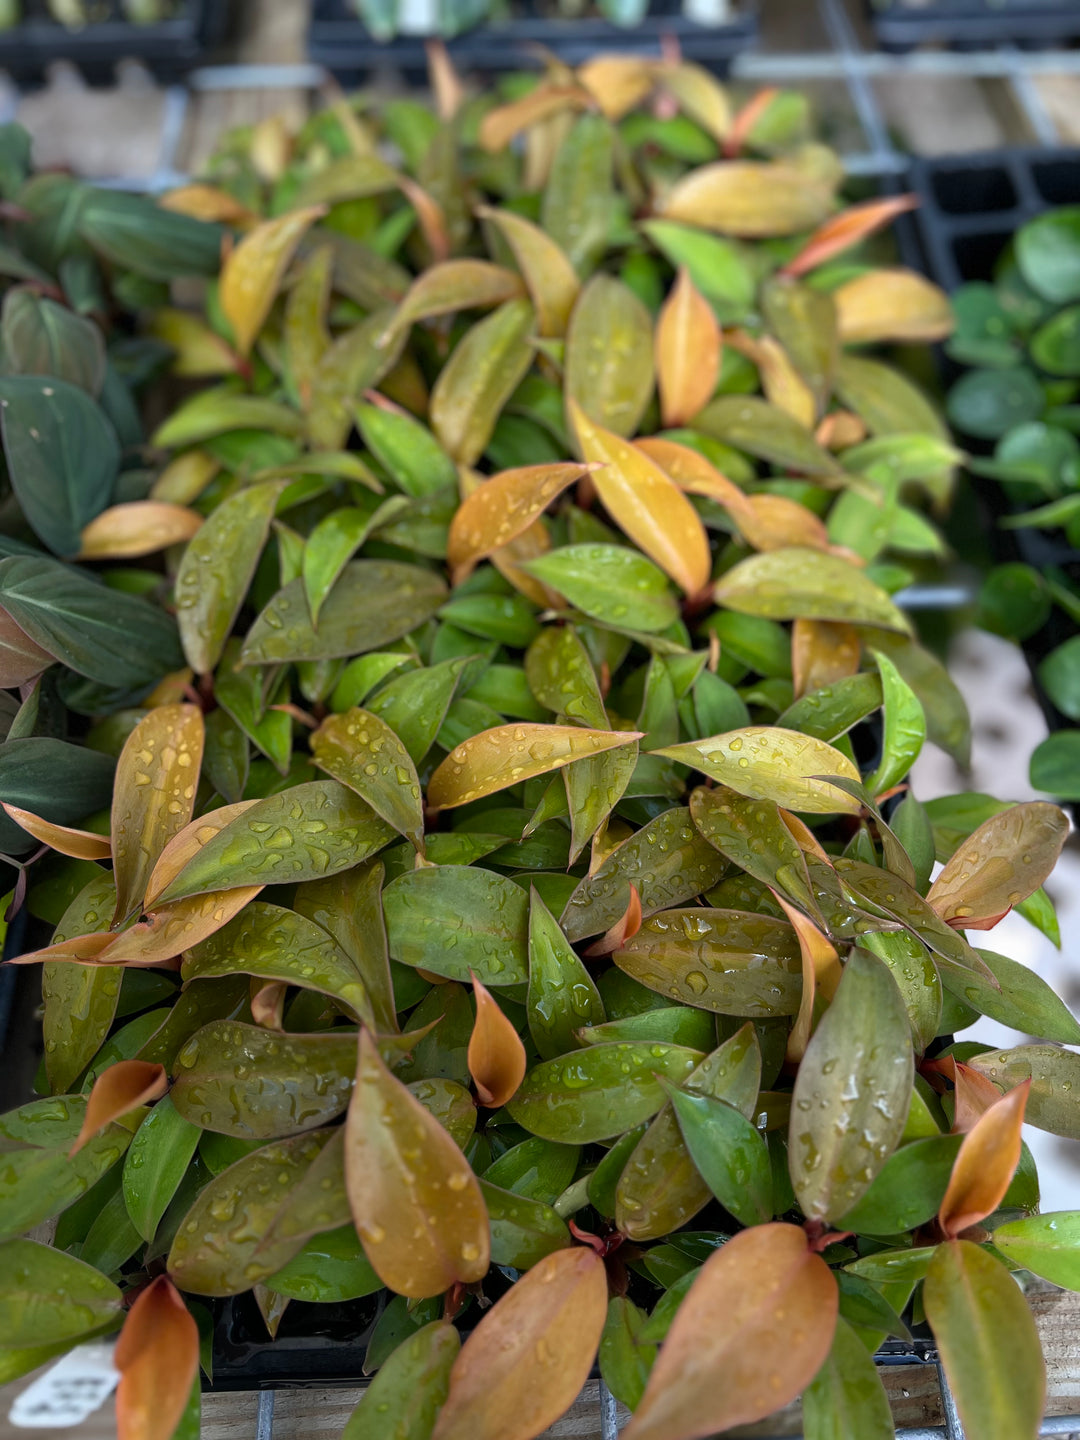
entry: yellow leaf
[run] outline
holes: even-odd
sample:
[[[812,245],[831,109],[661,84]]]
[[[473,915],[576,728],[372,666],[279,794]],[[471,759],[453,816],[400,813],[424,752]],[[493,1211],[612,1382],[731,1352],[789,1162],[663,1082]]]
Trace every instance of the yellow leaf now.
[[[655,341],[657,378],[660,397],[662,423],[666,428],[686,425],[711,399],[719,376],[721,353],[721,333],[712,308],[695,286],[687,269],[681,266],[675,284],[658,318]]]
[[[151,500],[185,506],[193,503],[201,494],[220,469],[220,462],[206,451],[190,450],[179,455],[168,464],[155,480],[149,494]]]
[[[860,813],[860,801],[828,782],[828,775],[860,782],[860,771],[843,753],[822,740],[776,726],[751,726],[652,752],[699,770],[739,793],[754,798],[774,800],[784,808],[803,813]]]
[[[138,1295],[125,1320],[113,1357],[121,1376],[116,1397],[117,1440],[171,1440],[180,1424],[198,1373],[199,1357],[199,1334],[197,1325],[169,1278],[160,1274]]]
[[[753,548],[761,552],[790,547],[801,547],[822,550],[830,549],[829,536],[824,522],[798,502],[782,495],[760,494],[747,497],[748,514],[738,516],[736,522],[746,542]]]
[[[517,1031],[483,984],[471,975],[476,1005],[476,1015],[467,1050],[468,1070],[475,1084],[481,1104],[495,1110],[508,1103],[520,1086],[527,1068],[526,1052]]]
[[[151,333],[174,351],[170,369],[175,376],[194,378],[230,375],[237,371],[239,363],[237,354],[227,342],[198,317],[190,313],[166,307],[156,312],[150,326]]]
[[[700,452],[689,446],[661,437],[645,437],[634,441],[636,447],[652,459],[687,493],[706,496],[715,500],[729,510],[736,521],[753,516],[750,497],[712,465]]]
[[[795,234],[820,221],[827,214],[832,202],[832,184],[785,164],[733,161],[701,166],[674,185],[659,210],[666,218],[744,238],[762,238]]]
[[[350,1208],[368,1260],[384,1284],[397,1293],[416,1299],[440,1295],[456,1283],[471,1284],[483,1278],[490,1261],[489,1217],[476,1178],[454,1140],[431,1113],[389,1071],[379,1056],[376,1039],[365,1028],[360,1035],[357,1080],[345,1122],[345,1180]]]
[[[568,1409],[585,1383],[594,1362],[607,1313],[607,1285],[604,1263],[590,1247],[577,1247],[555,1251],[535,1264],[484,1314],[463,1347],[451,1373],[449,1390],[431,1440],[534,1440]]]
[[[792,627],[792,665],[795,697],[826,687],[857,673],[860,660],[861,644],[857,629],[845,623],[796,618]]]
[[[631,743],[643,737],[640,732],[594,730],[576,726],[534,723],[519,723],[495,727],[473,736],[456,746],[437,768],[428,783],[428,804],[437,810],[465,804],[538,775],[558,770],[574,761]]]
[[[247,800],[220,807],[189,823],[170,840],[155,863],[146,887],[145,905],[149,909],[197,853],[226,826],[258,802],[257,800]]]
[[[128,737],[117,764],[112,810],[112,843],[117,896],[116,920],[122,921],[141,908],[151,872],[169,841],[179,834],[191,819],[202,760],[205,730],[202,714],[196,705],[160,706],[142,719]]]
[[[618,121],[648,96],[655,83],[657,68],[656,61],[633,55],[610,54],[597,56],[580,66],[576,73],[577,80],[589,93],[609,120]]]
[[[168,1085],[167,1073],[162,1065],[134,1059],[116,1061],[102,1072],[95,1081],[88,1097],[84,1121],[70,1152],[74,1154],[105,1126],[136,1108],[154,1101],[164,1094]]]
[[[160,197],[158,201],[160,208],[204,221],[238,225],[242,227],[252,223],[257,217],[235,197],[224,190],[202,183],[192,183],[175,189]]]
[[[488,112],[481,122],[479,130],[480,146],[491,153],[506,149],[518,133],[563,112],[590,108],[592,101],[589,93],[573,85],[541,85],[521,98]]]
[[[863,240],[880,228],[891,223],[898,215],[915,207],[919,204],[917,196],[910,194],[871,201],[856,205],[827,220],[809,239],[799,253],[783,267],[781,273],[793,276],[801,275]]]
[[[959,928],[982,928],[980,922],[995,921],[1024,900],[1046,880],[1057,861],[1069,831],[1069,820],[1061,808],[1047,802],[1038,801],[1014,805],[987,820],[962,842],[935,880],[926,899],[943,919]]]
[[[702,66],[689,62],[680,62],[659,67],[659,77],[664,87],[676,100],[680,109],[718,141],[723,141],[730,129],[732,117],[730,104],[726,92],[715,76]]]
[[[602,466],[592,477],[601,501],[623,532],[691,597],[700,593],[710,581],[711,560],[707,536],[701,519],[678,486],[648,455],[620,436],[593,423],[572,399],[567,401],[570,417],[584,460]]]
[[[202,516],[184,506],[152,499],[115,505],[100,514],[82,530],[80,551],[77,558],[81,560],[129,559],[149,555],[174,544],[187,542],[203,524]]]
[[[557,496],[591,470],[591,466],[574,463],[556,463],[510,469],[484,480],[469,494],[455,514],[449,532],[447,557],[453,570],[471,569],[474,564],[517,538],[527,531]]]
[[[765,398],[773,405],[787,413],[807,429],[813,429],[817,418],[817,409],[814,394],[795,366],[781,343],[769,334],[754,338],[742,332],[729,334],[729,343],[754,363],[759,371]]]
[[[1007,1191],[1021,1156],[1021,1136],[1025,1108],[1032,1081],[1028,1078],[988,1108],[965,1137],[954,1163],[948,1187],[939,1211],[938,1220],[945,1235],[952,1239],[997,1210]]]
[[[26,810],[4,802],[3,809],[13,821],[39,842],[50,847],[60,854],[78,859],[97,860],[111,858],[111,843],[107,837],[53,823]]]
[[[813,1378],[830,1351],[838,1313],[838,1285],[823,1258],[811,1251],[802,1228],[773,1222],[741,1231],[707,1260],[677,1312],[623,1440],[691,1440],[763,1419],[795,1398]]]
[[[563,337],[568,321],[580,288],[580,283],[571,262],[558,244],[540,228],[521,216],[509,211],[480,207],[477,214],[495,226],[510,247],[527,286],[536,314],[539,335],[546,337]]]
[[[944,291],[913,271],[898,268],[872,270],[845,283],[833,292],[841,342],[850,344],[898,341],[930,342],[940,340],[952,333],[955,323],[950,303]]]
[[[231,324],[239,352],[248,355],[277,295],[287,268],[301,240],[311,225],[325,213],[325,206],[313,205],[262,223],[249,233],[226,259],[221,272],[219,296],[223,312]]]

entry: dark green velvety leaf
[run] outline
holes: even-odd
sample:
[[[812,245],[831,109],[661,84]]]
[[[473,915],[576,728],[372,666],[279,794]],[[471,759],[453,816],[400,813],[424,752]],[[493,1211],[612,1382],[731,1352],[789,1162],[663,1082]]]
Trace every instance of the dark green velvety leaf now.
[[[120,448],[116,433],[103,412],[86,391],[65,380],[26,375],[0,377],[0,427],[11,484],[28,523],[51,550],[65,557],[78,553],[82,528],[109,504],[120,461]]]
[[[180,1115],[194,1125],[242,1140],[265,1139],[312,1130],[345,1111],[355,1078],[357,1041],[355,1032],[285,1036],[251,1025],[218,1020],[198,1031],[178,1052],[171,1101]]]
[[[104,340],[101,331],[93,321],[28,288],[12,287],[4,298],[0,330],[5,366],[10,374],[37,377],[51,376],[83,390],[93,398],[100,394],[105,377],[106,361]]]

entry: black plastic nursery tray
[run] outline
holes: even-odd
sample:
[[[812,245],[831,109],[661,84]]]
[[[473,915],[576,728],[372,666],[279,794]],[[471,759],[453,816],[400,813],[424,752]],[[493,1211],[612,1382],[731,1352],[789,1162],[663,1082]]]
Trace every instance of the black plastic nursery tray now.
[[[878,44],[886,50],[904,52],[925,44],[962,49],[981,48],[1009,43],[1025,49],[1053,47],[1080,38],[1080,7],[1075,0],[867,0],[868,15]]]
[[[0,33],[0,70],[6,70],[19,85],[33,85],[43,82],[47,66],[59,60],[74,63],[89,84],[110,84],[118,62],[130,59],[143,63],[160,81],[171,82],[207,60],[212,50],[226,37],[231,0],[173,0],[171,16],[159,23],[135,24],[126,20],[119,0],[100,0],[89,6],[91,22],[80,28],[68,28],[53,19],[44,0],[22,0],[22,22]]]
[[[757,0],[739,0],[737,12],[725,23],[714,26],[700,24],[683,16],[680,0],[650,0],[649,12],[638,26],[619,27],[601,18],[560,19],[546,13],[539,0],[520,0],[519,13],[510,18],[489,21],[448,41],[448,48],[456,66],[463,72],[497,72],[512,68],[541,68],[540,46],[574,66],[600,53],[618,51],[657,54],[665,37],[677,39],[683,55],[724,74],[733,59],[756,42],[758,25]],[[374,40],[349,0],[313,0],[308,50],[311,61],[325,66],[345,86],[362,84],[372,71],[386,66],[423,77],[426,70],[425,35],[400,35],[386,43]]]

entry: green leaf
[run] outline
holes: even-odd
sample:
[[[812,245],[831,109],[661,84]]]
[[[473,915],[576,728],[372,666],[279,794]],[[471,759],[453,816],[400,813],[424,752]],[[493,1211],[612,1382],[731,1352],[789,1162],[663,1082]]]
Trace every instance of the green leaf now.
[[[1029,774],[1030,782],[1033,788],[1049,793],[1062,800],[1080,800],[1080,730],[1069,730],[1056,731],[1037,746],[1031,756]]]
[[[317,630],[312,621],[301,577],[284,586],[262,611],[246,637],[242,653],[242,664],[265,664],[291,661],[335,659],[377,649],[403,636],[431,617],[443,602],[447,592],[441,579],[430,570],[394,561],[364,560],[349,562],[330,591],[320,611]]]
[[[861,778],[851,759],[826,743],[796,732],[768,726],[750,726],[691,743],[667,747],[655,753],[697,769],[740,794],[755,799],[774,801],[785,808],[806,813],[858,813],[859,801],[828,782],[830,776],[859,783]]]
[[[528,1199],[552,1205],[569,1185],[576,1171],[580,1152],[579,1146],[533,1137],[518,1143],[502,1153],[484,1172],[484,1179],[487,1183]]]
[[[575,121],[556,151],[542,199],[541,226],[566,254],[580,275],[588,274],[595,268],[608,243],[615,200],[612,185],[614,149],[614,131],[608,120],[599,114],[583,115]]]
[[[393,838],[394,831],[357,796],[335,780],[308,781],[259,801],[214,835],[192,858],[157,899],[164,901],[175,900],[224,888],[312,880],[350,868],[369,858]]]
[[[777,724],[783,728],[794,730],[833,744],[863,719],[881,707],[883,696],[879,677],[870,673],[860,672],[802,696],[778,717]]]
[[[685,1143],[697,1169],[716,1198],[741,1224],[751,1226],[773,1218],[773,1182],[768,1147],[762,1134],[738,1109],[721,1099],[680,1089],[668,1083],[665,1087]]]
[[[675,268],[686,267],[695,286],[712,304],[720,319],[726,323],[744,318],[753,307],[755,288],[754,275],[745,255],[735,243],[676,222],[660,219],[642,221],[639,227]]]
[[[1056,1285],[1073,1290],[1080,1290],[1080,1211],[1067,1211],[1024,1217],[999,1226],[992,1234],[993,1245],[1009,1262],[1038,1275]]]
[[[1070,206],[1050,211],[1028,222],[1018,231],[1016,239],[1016,259],[1024,279],[1040,296],[1056,304],[1063,304],[1080,299],[1080,207]]]
[[[1046,404],[1043,389],[1034,373],[1025,366],[1014,366],[1004,370],[975,370],[964,373],[948,393],[947,412],[950,422],[959,430],[980,439],[998,439],[1016,426],[1041,418]]]
[[[1037,672],[1038,679],[1050,700],[1064,715],[1073,720],[1080,720],[1080,636],[1073,636],[1050,652],[1039,664]]]
[[[114,429],[94,400],[84,390],[66,380],[22,375],[0,377],[0,427],[10,480],[26,520],[45,544],[58,555],[73,556],[79,552],[82,529],[109,504],[120,461],[120,446]]]
[[[153,1107],[136,1132],[125,1159],[123,1178],[123,1193],[127,1211],[138,1234],[146,1241],[152,1241],[160,1221],[179,1185],[197,1147],[202,1131],[179,1114],[170,1097],[166,1096]]]
[[[674,594],[664,573],[642,554],[625,546],[588,543],[561,547],[523,565],[523,569],[555,590],[586,615],[603,622],[649,633],[667,629],[679,616]]]
[[[13,1239],[0,1246],[0,1345],[23,1348],[75,1339],[120,1317],[122,1299],[120,1290],[91,1265],[44,1244],[26,1239]]]
[[[657,1353],[657,1344],[643,1341],[642,1332],[650,1317],[628,1298],[616,1296],[609,1300],[608,1311],[599,1346],[599,1361],[602,1379],[616,1399],[633,1411],[640,1401]]]
[[[636,435],[641,418],[652,395],[654,379],[652,318],[646,308],[627,286],[612,276],[597,275],[582,289],[573,310],[566,339],[564,394],[577,403],[589,419],[622,437]]]
[[[801,1063],[795,1083],[788,1144],[791,1180],[800,1205],[807,1218],[832,1221],[849,1210],[863,1196],[897,1145],[903,1132],[913,1086],[913,1057],[910,1026],[900,993],[888,969],[869,952],[856,949],[846,964],[837,993],[814,1033]]]
[[[437,866],[403,874],[385,888],[383,899],[391,958],[467,984],[472,970],[484,985],[502,986],[525,982],[528,974],[528,895],[510,880],[477,867]]]
[[[329,717],[312,737],[313,755],[317,766],[356,792],[377,814],[422,852],[424,843],[424,822],[420,783],[411,758],[396,733],[379,716],[355,707],[342,715]]]
[[[873,1359],[855,1330],[841,1316],[838,1320],[829,1357],[803,1395],[803,1424],[805,1440],[892,1440],[895,1430],[890,1403]]]
[[[5,366],[8,373],[22,376],[53,377],[82,390],[92,397],[100,395],[105,380],[106,358],[103,335],[95,322],[28,288],[12,287],[4,298],[0,330]]]
[[[382,1288],[382,1283],[367,1260],[354,1225],[350,1223],[312,1237],[285,1266],[261,1282],[274,1294],[311,1303],[341,1303],[373,1294]]]
[[[500,412],[531,364],[534,313],[528,301],[517,299],[508,301],[472,327],[459,342],[440,372],[431,394],[430,415],[432,427],[443,446],[458,464],[474,465],[485,450]]]
[[[365,445],[405,493],[415,498],[436,493],[457,485],[457,473],[453,462],[426,426],[405,412],[371,404],[360,404],[356,411],[357,424]]]
[[[711,789],[699,788],[691,793],[691,815],[698,832],[743,871],[769,886],[782,890],[797,905],[813,916],[817,913],[817,903],[812,893],[803,852],[785,823],[779,806],[769,801],[744,797],[722,786]]]
[[[957,1240],[939,1245],[928,1268],[922,1300],[966,1431],[982,1440],[1034,1440],[1041,1426],[1047,1385],[1038,1333],[1027,1303],[1002,1262],[969,1241]]]
[[[100,584],[88,574],[45,557],[13,556],[0,561],[0,607],[44,650],[79,674],[111,689],[143,690],[183,663],[175,623],[164,611],[140,597]]]
[[[968,1063],[1006,1091],[1030,1078],[1032,1083],[1025,1109],[1025,1120],[1036,1127],[1067,1138],[1080,1138],[1080,1056],[1076,1052],[1049,1045],[1032,1044],[1001,1051],[994,1050],[973,1056]]]
[[[231,431],[267,431],[274,435],[294,437],[303,432],[303,419],[297,412],[273,401],[223,388],[200,391],[180,406],[158,429],[152,437],[152,445],[164,449],[194,445]]]
[[[296,888],[293,898],[293,909],[328,933],[351,962],[366,991],[365,1009],[361,1012],[364,1021],[382,1035],[394,1034],[398,1029],[381,901],[384,866],[377,861],[319,880],[312,880]]]
[[[545,1060],[566,1054],[580,1046],[575,1033],[581,1026],[602,1024],[605,1019],[604,1007],[594,982],[534,887],[530,894],[529,927],[529,968],[527,1002],[529,1030],[540,1057]]]
[[[356,1067],[356,1032],[283,1036],[256,1026],[216,1020],[201,1029],[178,1050],[171,1100],[178,1114],[193,1125],[242,1140],[264,1140],[309,1131],[343,1113],[348,1103]],[[258,1076],[258,1085],[239,1086],[237,1082]]]
[[[386,722],[398,735],[415,764],[419,765],[436,739],[456,689],[467,666],[464,658],[452,658],[433,665],[397,676],[370,698],[367,705],[368,710]]]
[[[878,626],[906,633],[911,629],[908,621],[885,593],[862,570],[841,558],[819,550],[794,547],[768,551],[743,560],[718,580],[713,597],[727,607],[745,613],[780,620],[799,618],[839,621]]]
[[[111,189],[86,187],[86,196],[77,213],[78,234],[93,250],[117,266],[153,280],[168,281],[185,276],[201,275],[212,277],[218,273],[224,232],[222,227],[163,208],[149,197]]]
[[[921,702],[926,717],[928,738],[954,758],[963,769],[970,763],[971,724],[965,700],[941,661],[928,650],[909,638],[887,630],[861,630],[863,641],[877,650],[885,652]]]
[[[1060,311],[1038,329],[1030,340],[1030,355],[1040,369],[1052,375],[1072,377],[1080,374],[1080,306],[1074,305]]]
[[[725,395],[712,402],[694,418],[694,428],[728,445],[789,470],[812,476],[837,476],[839,467],[834,457],[820,446],[808,430],[785,411],[757,396],[741,395]]]
[[[926,735],[926,719],[922,704],[887,655],[877,650],[874,655],[882,681],[884,700],[884,720],[881,761],[865,783],[869,793],[875,796],[891,788],[906,777],[920,754]]]
[[[620,1134],[658,1112],[665,1100],[660,1078],[682,1081],[702,1058],[701,1053],[684,1047],[659,1044],[645,1045],[607,1044],[575,1052],[573,1056],[542,1063],[530,1071],[506,1111],[535,1136],[564,1143],[583,1144]]]
[[[431,1323],[404,1338],[380,1367],[342,1432],[342,1440],[430,1440],[436,1419],[448,1392],[451,1369],[460,1349],[460,1338],[456,1329],[445,1321],[439,1320]]]
[[[943,978],[947,988],[958,999],[998,1022],[1026,1034],[1069,1045],[1080,1044],[1080,1023],[1047,982],[1026,965],[991,951],[980,949],[978,953],[998,983],[996,988],[977,975],[965,974],[962,978],[955,972],[946,971]]]
[[[567,1248],[572,1242],[566,1223],[549,1205],[538,1199],[499,1188],[485,1177],[479,1181],[491,1227],[491,1257],[493,1265],[504,1265],[520,1270],[526,1270],[557,1249]]]
[[[958,1135],[940,1135],[912,1141],[893,1152],[856,1205],[840,1218],[838,1228],[866,1235],[899,1235],[915,1229],[929,1221],[939,1210],[962,1138]]]
[[[861,938],[863,946],[880,959],[888,967],[899,990],[909,1017],[916,1054],[922,1055],[940,1031],[942,1004],[942,982],[935,964],[925,945],[914,935],[906,931],[879,932],[866,932]]]
[[[67,1092],[101,1047],[115,1019],[123,970],[113,966],[87,966],[58,961],[45,963],[42,970],[43,1026],[46,1071],[53,1094]],[[111,873],[100,871],[83,887],[61,917],[51,940],[55,944],[82,934],[100,933],[110,927],[115,907],[116,893]],[[77,1128],[67,1143],[73,1143],[78,1132]]]

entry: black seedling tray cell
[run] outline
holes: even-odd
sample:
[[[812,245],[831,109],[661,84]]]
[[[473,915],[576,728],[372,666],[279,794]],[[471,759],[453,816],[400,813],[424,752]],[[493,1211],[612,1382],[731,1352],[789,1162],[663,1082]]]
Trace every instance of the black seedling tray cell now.
[[[6,70],[19,85],[30,86],[44,82],[47,67],[58,60],[75,64],[88,84],[107,85],[114,81],[116,63],[129,59],[140,61],[163,83],[173,82],[207,60],[211,51],[224,40],[229,24],[230,0],[175,0],[171,17],[155,24],[134,24],[125,19],[119,0],[100,0],[90,8],[94,18],[84,28],[70,29],[52,19],[44,0],[23,0],[23,19],[18,25],[0,32],[0,70]]]
[[[913,161],[908,177],[910,188],[920,196],[920,206],[910,217],[924,273],[950,292],[971,281],[991,281],[999,257],[1022,225],[1051,208],[1080,203],[1080,149],[1022,147]],[[977,482],[977,494],[985,514],[997,562],[1020,560],[1044,574],[1050,566],[1063,570],[1073,584],[1080,586],[1080,551],[1067,543],[1060,530],[1003,530],[998,522],[1013,510],[1003,490],[995,481]],[[1037,667],[1047,654],[1077,632],[1074,624],[1056,604],[1045,626],[1022,643],[1038,699],[1051,731],[1075,726],[1048,699],[1037,680]],[[943,380],[950,385],[964,369],[939,351]],[[974,453],[988,453],[993,447],[960,435],[960,443]],[[1080,3],[1071,6],[1080,32]]]
[[[705,26],[682,16],[680,0],[650,0],[649,12],[637,27],[619,27],[601,18],[561,19],[543,13],[539,0],[521,0],[519,15],[487,22],[446,42],[455,66],[464,73],[504,72],[509,68],[541,68],[544,62],[537,46],[542,46],[570,65],[579,65],[599,53],[617,51],[657,55],[666,36],[677,40],[685,58],[703,63],[719,73],[725,73],[733,58],[756,43],[758,25],[757,0],[741,0],[738,14],[720,26]],[[426,72],[425,36],[404,34],[384,43],[373,39],[348,0],[313,0],[308,48],[310,60],[326,67],[344,86],[362,85],[373,70],[391,66],[422,82]]]
[[[885,50],[904,53],[925,44],[964,50],[1008,44],[1025,49],[1045,49],[1080,38],[1080,9],[1075,0],[925,0],[925,4],[901,0],[866,0],[867,13],[878,44]]]

